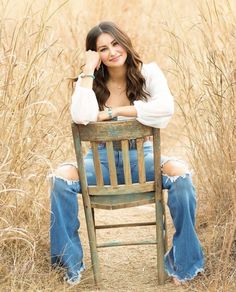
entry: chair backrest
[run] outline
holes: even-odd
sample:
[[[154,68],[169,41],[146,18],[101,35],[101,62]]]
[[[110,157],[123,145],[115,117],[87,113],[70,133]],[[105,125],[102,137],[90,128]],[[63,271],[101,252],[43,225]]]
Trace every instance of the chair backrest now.
[[[118,195],[133,194],[148,193],[152,192],[152,196],[147,197],[147,201],[146,203],[154,201],[155,197],[160,200],[161,196],[161,180],[160,157],[160,130],[155,128],[149,127],[142,124],[135,120],[127,120],[125,121],[116,121],[89,123],[88,125],[84,125],[72,123],[72,130],[80,180],[83,195],[101,196],[108,195],[113,196]],[[147,136],[153,136],[153,149],[154,159],[155,181],[151,182],[146,182],[145,168],[145,164],[143,148],[144,138]],[[94,186],[88,186],[84,164],[82,142],[86,141],[90,141],[92,150],[97,184]],[[113,143],[115,141],[120,141],[123,159],[125,184],[121,185],[118,185],[116,167],[115,165]],[[129,156],[129,139],[135,139],[136,141],[138,166],[139,182],[137,183],[132,183],[131,170]],[[98,148],[98,143],[102,142],[106,144],[107,153],[110,176],[110,185],[104,185]],[[99,198],[97,204],[99,206]]]

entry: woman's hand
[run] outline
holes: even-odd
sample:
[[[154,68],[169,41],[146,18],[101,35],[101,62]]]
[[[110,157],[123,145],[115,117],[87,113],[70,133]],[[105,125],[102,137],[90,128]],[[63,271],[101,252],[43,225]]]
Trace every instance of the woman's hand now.
[[[99,122],[107,120],[108,120],[112,119],[109,117],[108,111],[104,110],[106,111],[100,111],[98,114],[97,121]]]
[[[90,50],[87,50],[85,54],[85,64],[83,72],[86,73],[93,73],[95,69],[99,69],[101,62],[100,56],[98,52]]]
[[[111,112],[109,113],[108,109],[104,110],[105,111],[100,111],[98,114],[97,121],[101,121],[110,120],[113,118],[114,118],[118,116],[118,112],[117,109],[119,108],[110,108]]]

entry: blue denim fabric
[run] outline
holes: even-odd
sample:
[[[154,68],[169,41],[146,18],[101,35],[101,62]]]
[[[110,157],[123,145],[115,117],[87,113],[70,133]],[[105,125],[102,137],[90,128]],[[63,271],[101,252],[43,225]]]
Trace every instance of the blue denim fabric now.
[[[204,258],[201,246],[195,230],[195,215],[196,203],[195,190],[192,183],[191,176],[189,173],[178,177],[170,177],[166,175],[162,175],[162,180],[163,188],[168,190],[168,204],[175,228],[172,247],[165,256],[165,269],[168,274],[175,277],[181,281],[189,280],[195,277],[197,273],[203,271],[204,263]],[[83,267],[83,252],[78,232],[80,224],[78,218],[78,206],[77,195],[81,190],[79,181],[68,181],[58,177],[54,177],[51,195],[51,227],[50,231],[51,241],[51,261],[53,265],[60,264],[67,268],[69,278],[79,273]],[[144,151],[146,170],[146,176],[149,181],[154,180],[154,168],[152,159],[153,155],[152,143],[148,141],[144,143]],[[91,150],[89,150],[85,160],[85,164],[89,186],[95,184],[96,180]],[[105,184],[109,184],[109,171],[107,159],[106,149],[104,145],[99,145],[99,152]],[[132,178],[132,182],[138,182],[138,176],[137,153],[136,149],[129,149]],[[114,151],[117,170],[117,175],[119,184],[124,183],[122,151]],[[161,157],[161,165],[172,159],[168,157]]]

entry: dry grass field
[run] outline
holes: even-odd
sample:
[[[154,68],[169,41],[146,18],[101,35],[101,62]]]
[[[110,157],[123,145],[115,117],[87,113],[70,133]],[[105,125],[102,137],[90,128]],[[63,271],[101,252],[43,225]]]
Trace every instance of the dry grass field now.
[[[169,126],[162,131],[162,153],[180,156],[189,162],[194,173],[194,180],[198,194],[197,230],[206,256],[206,272],[182,288],[176,288],[169,281],[163,288],[157,287],[155,265],[155,250],[149,247],[137,249],[116,249],[101,253],[104,276],[104,291],[236,291],[236,108],[236,2],[232,0],[143,0],[137,1],[93,0],[23,0],[0,0],[0,6],[0,162],[0,291],[96,291],[93,281],[83,212],[79,212],[82,224],[81,236],[85,249],[85,261],[88,268],[80,285],[73,288],[62,282],[61,274],[51,270],[49,250],[49,229],[50,207],[48,174],[61,162],[75,159],[71,135],[69,107],[72,89],[69,78],[77,76],[83,61],[84,41],[88,29],[102,20],[111,20],[119,24],[132,38],[135,46],[145,62],[156,61],[165,72],[176,103],[176,112]],[[150,208],[142,209],[143,218],[150,218]],[[135,211],[130,210],[130,217],[135,216]],[[102,220],[106,219],[107,214],[101,213]],[[143,236],[149,236],[149,231],[144,231]],[[171,234],[173,228],[169,222]]]

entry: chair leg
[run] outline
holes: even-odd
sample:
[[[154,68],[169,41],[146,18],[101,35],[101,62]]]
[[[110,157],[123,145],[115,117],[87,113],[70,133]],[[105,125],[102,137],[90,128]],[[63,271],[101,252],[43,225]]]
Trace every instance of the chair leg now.
[[[96,232],[95,223],[96,225],[95,220],[95,212],[94,208],[91,208],[93,220],[94,227],[95,235],[96,237]]]
[[[157,248],[157,257],[158,277],[158,281],[160,285],[164,284],[165,282],[166,275],[164,267],[164,252],[165,248],[164,241],[163,222],[163,217],[164,215],[163,210],[163,206],[161,202],[162,201],[157,200],[155,204],[156,204],[156,228]]]
[[[92,268],[93,266],[94,280],[96,285],[100,286],[101,282],[101,277],[99,265],[99,261],[97,248],[96,243],[96,236],[95,231],[94,220],[92,212],[92,209],[88,208],[84,208],[85,212],[86,221],[87,225],[87,229],[88,233],[89,241],[91,256]]]
[[[164,241],[165,243],[164,248],[165,246],[164,251],[165,254],[168,250],[168,240],[167,225],[167,221],[166,208],[166,204],[164,199],[165,193],[166,192],[162,191],[162,204],[163,208],[164,220]]]

